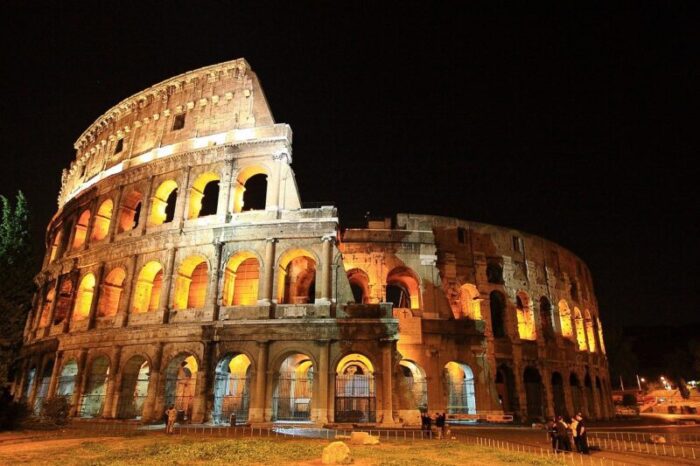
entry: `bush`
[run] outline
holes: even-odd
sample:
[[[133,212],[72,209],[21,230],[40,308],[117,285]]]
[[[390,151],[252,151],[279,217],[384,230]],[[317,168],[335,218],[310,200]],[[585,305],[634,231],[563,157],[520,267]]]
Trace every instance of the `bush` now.
[[[12,401],[11,399],[3,398],[0,402],[0,431],[9,430],[13,430],[19,427],[22,422],[29,416],[29,410],[26,403]]]
[[[41,408],[41,416],[55,425],[60,426],[67,424],[69,421],[69,414],[71,406],[66,397],[59,396],[43,400]]]

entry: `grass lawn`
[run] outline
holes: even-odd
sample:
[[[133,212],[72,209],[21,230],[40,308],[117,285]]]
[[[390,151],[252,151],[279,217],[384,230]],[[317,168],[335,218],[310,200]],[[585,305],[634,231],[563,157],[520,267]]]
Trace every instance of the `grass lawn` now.
[[[309,439],[228,439],[201,437],[171,436],[155,433],[104,437],[88,437],[72,434],[50,436],[44,435],[11,442],[0,443],[0,465],[28,464],[45,465],[49,464],[72,465],[190,465],[194,464],[281,465],[320,465],[321,452],[329,442],[325,440]],[[410,465],[431,466],[454,465],[507,465],[519,464],[548,465],[563,464],[557,461],[526,454],[514,453],[464,444],[457,441],[392,442],[374,446],[350,446],[355,465],[374,465],[399,466]]]

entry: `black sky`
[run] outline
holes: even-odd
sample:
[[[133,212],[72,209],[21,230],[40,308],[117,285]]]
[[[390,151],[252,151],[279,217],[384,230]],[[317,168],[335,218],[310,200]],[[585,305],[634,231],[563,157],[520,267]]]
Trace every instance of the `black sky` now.
[[[163,2],[57,3],[5,2],[2,18],[2,100],[0,193],[9,195],[22,188],[31,202],[38,238],[55,210],[61,170],[74,158],[73,142],[98,116],[125,97],[180,72],[244,56],[258,73],[277,122],[289,123],[294,131],[294,167],[303,201],[335,200],[346,226],[358,221],[367,210],[376,215],[403,212],[432,213],[509,226],[547,237],[573,250],[591,266],[604,323],[700,323],[698,283],[700,259],[697,192],[699,47],[698,12],[692,2],[540,4],[524,1],[528,8],[495,2],[482,5],[460,2],[398,2],[377,6],[370,2]]]

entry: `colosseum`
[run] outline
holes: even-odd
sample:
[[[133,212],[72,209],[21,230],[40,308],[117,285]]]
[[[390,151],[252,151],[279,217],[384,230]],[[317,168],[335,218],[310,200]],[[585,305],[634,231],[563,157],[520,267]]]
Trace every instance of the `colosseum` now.
[[[580,411],[590,418],[609,418],[612,408],[603,334],[590,271],[576,255],[549,240],[512,229],[439,216],[404,214],[384,219],[369,219],[364,229],[341,229],[335,206],[302,204],[292,168],[292,130],[274,120],[258,78],[243,58],[180,74],[125,99],[97,119],[75,142],[76,158],[63,173],[57,211],[47,227],[45,260],[36,280],[38,290],[27,326],[13,394],[37,410],[48,397],[68,396],[73,417],[160,422],[165,408],[174,404],[183,423],[308,423],[313,425],[366,424],[409,427],[420,423],[420,412],[446,412],[450,422],[523,422]]]

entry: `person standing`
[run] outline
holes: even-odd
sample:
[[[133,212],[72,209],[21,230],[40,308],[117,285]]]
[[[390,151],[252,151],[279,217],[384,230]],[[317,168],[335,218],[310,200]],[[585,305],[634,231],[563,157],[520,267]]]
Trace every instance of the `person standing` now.
[[[448,426],[446,422],[446,413],[443,412],[441,415],[441,420],[442,424],[441,429],[442,431],[441,436],[444,440],[448,438],[447,432],[448,434]]]
[[[557,450],[571,451],[571,445],[569,439],[568,430],[568,426],[564,420],[562,416],[558,416],[555,429],[556,429],[557,441]]]
[[[172,403],[166,412],[167,419],[166,430],[166,434],[173,434],[173,430],[175,421],[176,421],[178,412],[177,411]]]
[[[571,442],[575,449],[575,450],[580,452],[578,439],[577,438],[577,429],[578,423],[577,416],[574,416],[571,420],[568,430],[570,437]]]
[[[444,424],[445,420],[440,413],[436,413],[435,416],[435,422],[437,437],[438,439],[442,439]]]
[[[576,431],[577,447],[579,452],[585,454],[590,454],[587,441],[587,434],[584,421],[580,412],[576,416],[577,423],[576,427]]]
[[[547,431],[551,440],[552,450],[556,451],[557,449],[558,440],[556,427],[557,423],[556,418],[551,418],[547,425]]]

